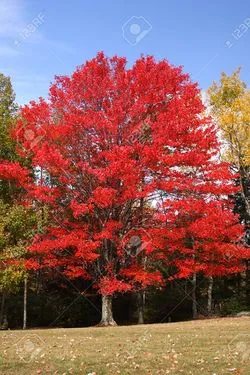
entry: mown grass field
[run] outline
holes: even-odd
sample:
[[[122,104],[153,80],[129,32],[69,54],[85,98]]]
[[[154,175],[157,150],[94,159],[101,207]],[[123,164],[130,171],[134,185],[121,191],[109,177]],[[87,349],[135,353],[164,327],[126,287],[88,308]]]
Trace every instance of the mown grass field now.
[[[228,318],[176,323],[134,326],[126,326],[106,328],[51,329],[45,330],[9,331],[0,331],[1,348],[0,361],[0,374],[9,375],[53,374],[64,375],[69,374],[86,375],[119,374],[123,375],[130,374],[144,375],[169,374],[199,375],[204,374],[215,375],[230,374],[250,375],[250,317]]]

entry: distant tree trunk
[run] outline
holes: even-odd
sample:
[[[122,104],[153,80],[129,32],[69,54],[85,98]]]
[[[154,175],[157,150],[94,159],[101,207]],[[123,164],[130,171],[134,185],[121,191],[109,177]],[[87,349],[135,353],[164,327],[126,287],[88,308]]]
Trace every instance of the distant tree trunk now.
[[[1,304],[0,317],[1,321],[0,322],[0,327],[3,331],[4,330],[8,329],[8,320],[7,313],[8,315],[8,310],[6,304],[7,306],[6,294],[4,293],[3,292]]]
[[[250,309],[250,262],[248,259],[246,262],[246,304]]]
[[[2,324],[1,329],[6,330],[8,329],[8,321],[7,314],[5,314],[3,319],[3,323]]]
[[[102,297],[102,316],[101,321],[99,324],[99,326],[113,326],[117,325],[113,317],[112,302],[112,296],[108,296],[104,295]]]
[[[24,282],[24,291],[23,308],[23,329],[26,329],[27,327],[27,277],[25,277]]]
[[[145,291],[143,292],[138,292],[137,295],[137,299],[138,315],[138,324],[144,324],[144,315],[145,299]]]
[[[2,296],[1,302],[0,317],[0,326],[2,325],[3,321],[4,314],[5,298],[5,293],[3,293]]]
[[[249,186],[248,188],[249,180],[249,170],[242,165],[241,165],[239,169],[240,183],[241,190],[241,194],[245,207],[245,211],[247,215],[247,220],[249,220],[250,218],[250,212],[249,193]]]
[[[137,299],[138,319],[138,324],[144,324],[144,316],[145,296],[145,291],[141,291],[137,293]],[[144,219],[144,198],[140,198],[140,218],[141,224],[143,227]],[[144,269],[146,269],[147,258],[145,255],[141,254],[140,254],[141,255],[139,259],[137,259],[143,266]]]
[[[197,276],[196,271],[193,275],[192,282],[193,289],[192,290],[192,305],[193,319],[197,319],[197,301],[196,294],[197,280]]]
[[[213,283],[213,277],[211,276],[209,277],[208,278],[209,282],[208,289],[208,299],[207,310],[209,315],[211,314],[212,310],[212,299]]]

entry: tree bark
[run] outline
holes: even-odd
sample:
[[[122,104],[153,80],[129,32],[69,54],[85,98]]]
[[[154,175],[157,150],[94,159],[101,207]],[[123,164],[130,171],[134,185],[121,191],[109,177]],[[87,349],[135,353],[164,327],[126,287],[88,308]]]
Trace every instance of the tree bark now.
[[[213,283],[213,277],[211,276],[209,277],[208,278],[209,282],[208,289],[208,300],[207,309],[209,316],[212,312],[212,299]]]
[[[196,291],[197,281],[197,277],[196,273],[193,274],[192,283],[193,288],[192,291],[192,305],[193,319],[197,319],[197,306]]]
[[[27,327],[27,277],[25,277],[24,282],[24,291],[23,308],[23,329],[26,329]]]
[[[115,326],[117,325],[113,317],[112,302],[112,296],[103,295],[102,298],[102,316],[101,321],[99,324],[99,326]]]
[[[137,294],[137,298],[138,314],[138,324],[144,324],[144,314],[145,298],[145,291],[143,292],[138,292]]]

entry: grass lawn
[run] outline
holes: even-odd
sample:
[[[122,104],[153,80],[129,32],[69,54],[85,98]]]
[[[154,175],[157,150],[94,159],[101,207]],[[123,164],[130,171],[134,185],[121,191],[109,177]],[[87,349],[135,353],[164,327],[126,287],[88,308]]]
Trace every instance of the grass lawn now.
[[[0,374],[7,375],[56,374],[65,375],[71,374],[84,375],[119,374],[123,375],[130,374],[144,375],[169,374],[200,375],[205,374],[216,375],[227,374],[250,375],[250,317],[205,320],[175,323],[104,328],[51,329],[45,330],[9,331],[0,331]]]

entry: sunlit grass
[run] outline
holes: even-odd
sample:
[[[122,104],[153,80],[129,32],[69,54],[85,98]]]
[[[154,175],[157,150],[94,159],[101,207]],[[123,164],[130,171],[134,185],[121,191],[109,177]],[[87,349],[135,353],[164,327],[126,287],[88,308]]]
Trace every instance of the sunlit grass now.
[[[0,332],[1,346],[1,358],[0,373],[5,375],[56,374],[98,375],[105,374],[137,374],[142,375],[153,374],[192,374],[196,375],[205,374],[218,375],[227,374],[250,375],[250,318],[228,318],[176,323],[105,328],[50,329],[46,330],[10,331]]]

